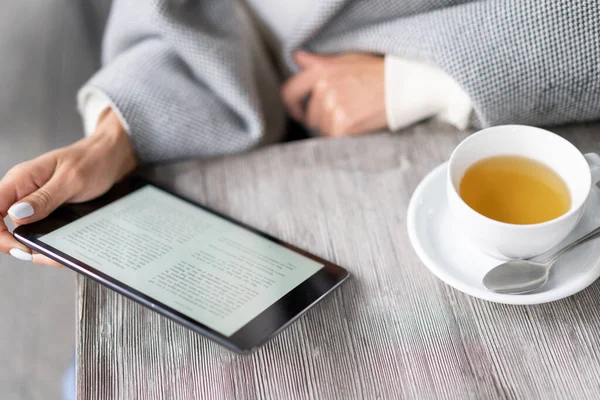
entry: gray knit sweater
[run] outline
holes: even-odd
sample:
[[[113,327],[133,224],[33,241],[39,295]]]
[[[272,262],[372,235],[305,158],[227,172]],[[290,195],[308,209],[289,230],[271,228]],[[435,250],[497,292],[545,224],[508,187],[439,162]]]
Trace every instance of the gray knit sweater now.
[[[296,68],[292,59],[293,52],[300,48],[326,53],[358,51],[392,54],[434,63],[455,79],[472,99],[478,124],[484,126],[508,123],[547,125],[595,120],[600,118],[600,2],[596,0],[561,1],[553,0],[322,0],[284,44],[282,57],[293,72]],[[279,97],[279,81],[266,60],[262,60],[248,44],[245,22],[236,11],[236,0],[114,0],[103,44],[103,67],[88,83],[107,94],[127,121],[138,154],[143,163],[237,152],[280,139],[283,130],[284,112]]]

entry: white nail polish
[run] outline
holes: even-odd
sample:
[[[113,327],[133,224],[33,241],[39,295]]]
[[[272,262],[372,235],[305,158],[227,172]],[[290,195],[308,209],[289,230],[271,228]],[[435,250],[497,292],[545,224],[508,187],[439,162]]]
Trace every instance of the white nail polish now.
[[[21,260],[26,261],[32,261],[32,254],[26,252],[17,248],[13,248],[10,250],[10,254],[14,257]]]
[[[33,207],[29,204],[29,203],[24,202],[16,204],[9,208],[8,213],[13,217],[17,219],[20,219],[29,217],[33,215],[34,213]]]

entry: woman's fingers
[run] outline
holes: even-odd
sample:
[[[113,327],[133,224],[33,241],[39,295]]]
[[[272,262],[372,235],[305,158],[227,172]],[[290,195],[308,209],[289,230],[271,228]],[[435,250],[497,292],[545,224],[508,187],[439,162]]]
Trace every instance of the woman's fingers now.
[[[310,128],[314,130],[321,131],[321,117],[323,113],[323,98],[325,95],[326,88],[324,85],[326,81],[318,81],[312,91],[306,114],[306,118],[305,124]]]
[[[32,257],[31,250],[21,243],[14,238],[7,228],[3,220],[0,224],[0,252],[11,255],[16,258],[25,261],[32,261]]]
[[[38,254],[32,255],[31,251],[16,240],[8,230],[3,221],[7,215],[17,225],[28,224],[43,219],[58,207],[68,201],[82,202],[93,199],[104,193],[117,181],[136,168],[137,162],[135,152],[128,134],[115,113],[109,111],[105,113],[95,134],[87,137],[69,146],[45,154],[33,160],[21,164],[11,169],[0,182],[0,251],[22,259],[32,260],[40,264],[57,266],[57,263]]]
[[[33,261],[34,264],[56,267],[62,267],[61,264],[35,251],[28,248],[19,242],[7,230],[0,233],[0,246],[0,251],[6,252],[16,258],[23,261]],[[9,245],[5,247],[1,245],[4,241],[8,241]],[[15,229],[20,225],[15,224]],[[5,248],[9,250],[4,251]],[[0,225],[0,231],[2,228]]]
[[[333,61],[339,57],[327,55],[312,53],[302,50],[298,50],[294,55],[294,59],[301,68],[305,69],[329,63]]]
[[[284,84],[282,92],[283,99],[290,114],[295,119],[308,125],[314,129],[318,129],[324,136],[342,136],[368,133],[387,127],[384,90],[385,65],[383,56],[355,53],[327,56],[300,51],[295,54],[295,62],[303,69]],[[304,111],[304,102],[310,94],[308,110]],[[312,101],[316,97],[318,101]]]
[[[33,251],[33,263],[40,265],[49,266],[57,268],[61,268],[64,266],[63,265],[47,257],[46,256],[35,251]]]
[[[0,252],[7,254],[24,261],[32,261],[31,250],[24,245],[17,241],[9,231],[4,221],[9,209],[20,197],[30,194],[38,188],[38,182],[44,180],[48,174],[44,169],[37,169],[32,161],[15,166],[7,173],[0,182]],[[26,212],[21,205],[21,213]]]
[[[6,225],[3,217],[0,221],[0,252],[11,255],[16,258],[23,261],[32,261],[32,251],[26,246],[20,242],[16,240]],[[2,217],[6,216],[5,212]]]
[[[46,155],[13,167],[4,177],[0,182],[0,213],[4,217],[8,214],[14,222],[29,217],[35,213],[31,203],[21,201],[46,185],[53,175],[56,165],[56,161],[50,155]]]
[[[52,181],[57,163],[52,152],[31,161],[20,164],[11,169],[0,182],[0,215],[2,219],[0,223],[0,251],[23,261],[33,261],[34,257],[31,250],[14,238],[4,222],[4,218],[8,215],[16,225],[36,221],[44,217],[58,205],[61,200],[69,193],[64,182],[62,188],[58,181]]]
[[[311,68],[303,71],[291,78],[282,86],[281,95],[285,105],[291,117],[297,121],[304,122],[305,116],[304,103],[309,96],[316,82],[319,78],[321,74],[319,68]]]
[[[50,180],[38,189],[26,196],[22,198],[8,209],[8,214],[13,221],[18,224],[28,224],[42,219],[47,216],[59,206],[66,202],[73,194],[72,182],[61,174],[55,174]]]

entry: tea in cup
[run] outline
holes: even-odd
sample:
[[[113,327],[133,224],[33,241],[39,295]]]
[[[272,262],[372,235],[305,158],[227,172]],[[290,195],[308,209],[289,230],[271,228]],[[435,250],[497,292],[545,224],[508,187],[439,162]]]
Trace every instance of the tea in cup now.
[[[532,224],[545,222],[559,217],[569,211],[571,204],[571,198],[569,188],[560,176],[549,167],[538,161],[524,156],[508,155],[500,155],[486,158],[475,163],[467,169],[460,183],[459,190],[459,195],[471,208],[489,218],[502,222],[513,224]]]
[[[479,248],[490,255],[502,259],[528,258],[543,253],[560,243],[574,228],[582,216],[585,204],[592,186],[592,172],[600,179],[600,156],[592,153],[585,156],[567,140],[546,130],[528,126],[508,125],[488,128],[478,132],[465,139],[454,151],[449,162],[447,181],[447,191],[450,210],[458,224]]]

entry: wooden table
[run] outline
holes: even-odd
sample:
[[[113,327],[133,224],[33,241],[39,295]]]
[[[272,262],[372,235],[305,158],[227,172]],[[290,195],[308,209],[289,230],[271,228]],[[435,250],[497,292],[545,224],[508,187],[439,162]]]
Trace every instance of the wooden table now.
[[[82,277],[78,281],[77,374],[79,399],[305,399],[443,399],[540,399],[567,398],[588,399],[600,397],[600,282],[565,300],[538,306],[511,306],[491,303],[470,297],[442,283],[426,269],[410,247],[405,225],[407,205],[417,183],[433,168],[447,159],[455,145],[467,135],[442,124],[425,124],[395,135],[386,133],[335,140],[318,139],[275,146],[246,154],[200,162],[191,162],[158,168],[150,174],[158,181],[212,207],[348,268],[354,276],[351,281],[253,355],[239,356]],[[598,150],[599,124],[555,129],[584,150]]]

